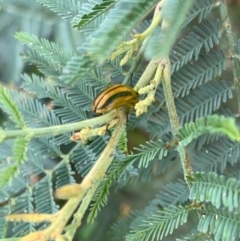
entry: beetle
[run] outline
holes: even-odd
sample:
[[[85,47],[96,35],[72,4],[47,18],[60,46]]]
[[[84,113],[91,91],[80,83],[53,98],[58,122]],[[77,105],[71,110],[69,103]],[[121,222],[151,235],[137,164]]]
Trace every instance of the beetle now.
[[[103,114],[114,109],[124,106],[128,107],[129,109],[133,108],[138,101],[138,93],[130,87],[125,85],[120,84],[116,84],[102,91],[96,98],[93,102],[92,105],[92,110],[96,113]]]

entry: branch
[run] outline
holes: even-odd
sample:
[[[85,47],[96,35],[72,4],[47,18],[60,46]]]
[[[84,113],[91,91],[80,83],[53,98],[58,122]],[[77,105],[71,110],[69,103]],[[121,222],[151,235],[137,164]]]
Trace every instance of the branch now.
[[[231,29],[231,24],[227,10],[226,1],[227,0],[223,0],[220,6],[220,18],[222,22],[223,30],[224,34],[225,33],[227,41],[228,53],[232,63],[233,72],[233,76],[234,88],[235,88],[237,92],[238,108],[238,114],[240,111],[240,100],[239,75],[240,70],[239,69],[239,63],[237,59],[235,58],[236,54],[236,53],[234,50],[234,42],[233,35]]]
[[[174,137],[175,137],[180,127],[179,121],[174,100],[174,98],[171,85],[171,67],[170,62],[168,57],[166,60],[165,58],[165,65],[160,65],[163,69],[163,87],[166,100],[166,102],[169,114],[170,121]],[[177,150],[179,153],[182,166],[184,172],[184,176],[185,180],[189,187],[191,187],[191,182],[190,184],[189,178],[192,174],[192,169],[188,155],[185,147],[182,146],[178,146]]]
[[[59,125],[52,126],[48,127],[38,128],[25,128],[21,130],[17,130],[11,131],[0,130],[0,142],[2,142],[7,139],[15,138],[17,137],[28,136],[32,138],[43,136],[54,136],[68,132],[76,131],[85,127],[92,127],[109,123],[110,121],[114,119],[116,115],[116,111],[115,110],[101,116],[86,120],[75,123]]]
[[[56,195],[59,198],[63,193],[70,188],[75,187],[75,196],[70,198],[62,209],[55,214],[52,215],[50,219],[51,223],[47,229],[40,231],[35,232],[28,235],[22,238],[21,241],[36,240],[46,240],[51,239],[56,240],[63,240],[61,235],[64,228],[67,223],[71,217],[77,207],[82,200],[88,200],[87,202],[90,202],[92,196],[91,189],[95,190],[98,186],[101,180],[104,176],[106,171],[109,167],[115,155],[115,150],[122,133],[126,120],[126,114],[124,110],[123,110],[119,112],[120,116],[118,123],[117,123],[111,138],[108,143],[104,150],[97,161],[93,167],[87,175],[83,180],[81,184],[77,185],[67,185],[57,190]],[[80,213],[82,214],[75,219],[74,218],[74,222],[78,224],[81,220],[84,213]],[[86,206],[86,201],[83,203],[85,208]],[[9,221],[11,218],[11,214],[8,217]],[[25,216],[28,214],[24,214]]]

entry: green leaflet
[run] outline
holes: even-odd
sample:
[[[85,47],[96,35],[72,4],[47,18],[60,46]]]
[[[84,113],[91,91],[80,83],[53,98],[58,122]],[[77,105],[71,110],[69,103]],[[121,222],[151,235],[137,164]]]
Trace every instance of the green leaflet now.
[[[80,13],[78,13],[78,15],[73,18],[72,23],[73,27],[80,29],[90,23],[99,16],[103,15],[104,13],[112,7],[113,7],[116,2],[116,0],[103,0],[98,2],[89,0],[88,3],[83,3],[81,9]]]
[[[191,122],[186,124],[181,128],[180,128],[178,132],[177,137],[180,141],[180,145],[185,146],[186,146],[192,141],[200,136],[204,134],[216,134],[225,135],[232,140],[236,141],[240,141],[240,133],[234,119],[232,118],[221,116],[215,115],[211,115],[213,116],[210,116],[199,118],[195,122]]]
[[[0,87],[0,105],[1,109],[7,113],[12,121],[16,124],[17,127],[24,127],[25,125],[23,118],[20,112],[17,107],[16,103],[15,103],[13,98],[12,98],[11,94],[14,95],[13,91],[10,92],[10,91],[5,88],[1,86]]]
[[[179,32],[179,30],[185,19],[188,12],[192,5],[194,1],[169,0],[167,0],[164,5],[162,10],[163,14],[163,22],[162,26],[161,31],[160,31],[156,29],[153,34],[148,43],[145,53],[146,58],[149,59],[153,58],[154,56],[158,58],[163,58],[169,54],[170,50],[174,43]],[[158,50],[156,53],[156,49]],[[181,9],[181,11],[178,10]],[[165,25],[163,24],[166,23]]]
[[[90,36],[90,43],[87,48],[89,52],[93,55],[97,62],[102,62],[108,58],[112,52],[120,43],[120,42],[124,40],[131,30],[138,22],[141,18],[143,14],[147,9],[151,9],[158,1],[154,0],[143,0],[135,1],[123,0],[119,0],[116,4],[106,17],[100,26],[100,28]]]
[[[186,222],[187,220],[189,210],[187,208],[179,206],[179,207],[170,206],[170,207],[165,208],[161,211],[156,212],[152,213],[145,217],[144,218],[141,223],[136,223],[132,225],[131,229],[130,234],[127,235],[125,240],[128,241],[149,241],[160,240],[165,236],[172,233],[174,229]]]
[[[217,209],[210,205],[206,205],[204,212],[204,215],[201,215],[200,220],[198,226],[198,231],[207,235],[213,235],[215,241],[225,240],[224,241],[238,240],[240,236],[239,235],[239,227],[240,223],[239,218],[239,213],[237,212],[229,212],[227,208]]]
[[[49,41],[50,40],[44,39],[40,39],[36,36],[25,32],[20,32],[16,33],[15,38],[20,41],[24,44],[28,45],[28,47],[37,52],[45,59],[51,63],[55,70],[61,73],[62,69],[65,65],[74,55],[74,53],[70,51],[68,51],[62,48],[57,44]]]
[[[240,201],[240,181],[234,178],[227,178],[222,175],[218,175],[215,173],[206,173],[203,172],[199,173],[195,173],[193,176],[193,185],[191,188],[189,197],[193,200],[200,202],[204,202],[206,203],[211,202],[214,207],[218,209],[223,207],[228,209],[229,212],[232,212],[239,207]]]
[[[29,142],[29,138],[25,137],[27,138],[17,138],[15,141],[13,149],[13,157],[10,157],[9,164],[4,166],[6,167],[1,171],[0,176],[0,188],[11,181],[14,176],[19,173],[20,168],[23,163],[27,160],[27,156],[26,151],[27,153],[27,147]]]

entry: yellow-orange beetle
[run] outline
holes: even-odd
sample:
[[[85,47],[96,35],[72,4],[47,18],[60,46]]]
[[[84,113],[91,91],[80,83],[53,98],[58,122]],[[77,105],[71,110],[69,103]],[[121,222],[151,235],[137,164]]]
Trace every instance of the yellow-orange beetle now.
[[[95,113],[99,113],[102,114],[112,110],[120,107],[125,106],[129,108],[133,108],[138,101],[138,93],[128,86],[119,84],[116,84],[102,91],[96,98],[93,102],[92,105],[92,109]]]

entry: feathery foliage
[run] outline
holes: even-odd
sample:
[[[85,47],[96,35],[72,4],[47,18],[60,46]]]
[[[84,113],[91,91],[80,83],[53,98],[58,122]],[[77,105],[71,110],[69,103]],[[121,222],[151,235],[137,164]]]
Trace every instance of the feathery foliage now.
[[[221,36],[220,27],[220,23],[221,22],[217,21],[216,27],[211,24],[212,23],[206,20],[197,26],[194,26],[193,31],[188,35],[184,38],[179,41],[172,49],[170,53],[170,57],[172,66],[172,72],[178,71],[181,67],[189,62],[193,59],[197,61],[199,57],[199,53],[204,45],[206,52],[209,52],[214,46],[214,44],[218,44],[219,43],[219,39]]]
[[[68,52],[61,48],[56,44],[52,43],[45,39],[41,39],[39,40],[37,36],[31,35],[28,33],[22,32],[18,32],[15,37],[24,44],[26,44],[32,49],[42,56],[43,58],[52,63],[53,66],[55,66],[55,70],[60,72],[67,62],[73,55],[73,53],[69,51]]]
[[[147,217],[145,216],[141,223],[135,223],[135,224],[132,228],[132,233],[126,236],[126,240],[129,241],[141,240],[139,241],[147,240],[159,240],[163,238],[163,236],[165,236],[172,233],[174,229],[186,222],[188,216],[188,212],[187,208],[182,207],[178,207],[168,206],[170,207],[164,209],[163,211],[159,211],[155,213],[153,213],[149,216]]]
[[[122,240],[129,232],[133,224],[136,228],[138,226],[137,225],[142,223],[142,220],[145,220],[146,216],[145,213],[149,213],[154,214],[158,213],[161,208],[167,207],[170,205],[176,205],[180,203],[183,203],[187,201],[189,196],[189,190],[186,185],[182,180],[178,180],[177,182],[168,184],[163,188],[149,204],[145,209],[146,210],[135,210],[132,212],[126,217],[118,220],[112,227],[109,234],[110,235],[112,239],[110,240]],[[114,234],[118,234],[116,235],[114,237]]]
[[[1,107],[8,115],[13,122],[15,122],[16,126],[19,127],[23,128],[25,125],[23,118],[16,105],[16,103],[14,103],[14,101],[12,97],[15,93],[11,95],[11,93],[5,88],[1,87],[0,90],[0,103]]]
[[[90,42],[90,46],[89,44],[88,50],[92,52],[97,59],[97,60],[101,62],[105,60],[117,46],[127,35],[131,30],[139,21],[143,13],[152,8],[157,2],[156,0],[147,0],[133,1],[119,0],[116,4],[106,17],[100,26],[101,26],[95,33],[89,36]],[[111,22],[111,25],[108,23]],[[117,28],[114,26],[118,26]],[[121,29],[121,31],[118,30]],[[101,41],[98,40],[101,39]]]
[[[27,147],[29,141],[28,138],[17,138],[15,141],[13,149],[13,161],[15,162],[6,167],[2,170],[2,176],[0,184],[0,187],[3,187],[5,184],[10,182],[14,176],[15,175],[19,172],[21,165],[22,164],[23,164],[26,159],[26,155]]]
[[[231,212],[239,207],[240,197],[239,188],[240,182],[233,178],[227,178],[223,176],[219,176],[215,173],[209,173],[206,175],[203,173],[196,173],[193,177],[194,181],[189,195],[190,199],[196,200],[198,202],[209,202],[218,209],[223,206],[223,207],[228,208],[228,211]]]
[[[52,192],[52,185],[51,180],[49,176],[46,176],[46,177],[39,181],[37,185],[34,193],[35,195],[36,211],[39,213],[55,213],[58,209],[58,207],[53,199]],[[41,195],[41,199],[40,197]]]
[[[31,192],[26,192],[25,194],[19,195],[19,197],[13,200],[15,204],[11,211],[13,212],[11,213],[25,213],[23,212],[32,213],[34,209],[34,208],[32,204],[33,199],[32,194]],[[22,236],[35,231],[35,225],[32,223],[15,223],[13,228],[14,236],[19,237],[17,236]]]
[[[112,7],[113,7],[116,1],[114,0],[109,0],[95,1],[91,1],[91,0],[86,3],[83,3],[81,7],[81,9],[77,15],[77,16],[74,17],[72,21],[73,27],[76,27],[80,29],[86,25],[90,23],[99,16],[104,15],[104,13],[110,9]]]
[[[63,1],[59,0],[35,0],[38,2],[44,6],[45,6],[51,9],[51,11],[55,12],[56,13],[60,16],[63,18],[61,19],[68,21],[73,19],[73,17],[77,15],[80,9],[80,4],[77,2],[70,0]]]
[[[213,115],[205,118],[200,118],[196,120],[196,123],[191,122],[187,124],[185,124],[180,130],[179,128],[178,138],[180,139],[181,145],[187,146],[192,140],[197,138],[199,136],[207,133],[214,134],[223,134],[227,136],[232,140],[239,141],[240,136],[238,135],[240,134],[238,129],[233,118],[229,118],[222,116]]]
[[[199,231],[205,234],[209,234],[214,236],[214,240],[225,240],[229,241],[235,239],[239,239],[240,235],[239,230],[239,212],[237,213],[233,212],[229,212],[227,208],[219,209],[214,208],[216,207],[211,206],[207,206],[205,209],[205,214],[201,216],[198,228]]]
[[[156,158],[160,160],[167,155],[167,150],[164,149],[164,143],[160,140],[155,143],[148,142],[144,147],[142,144],[141,148],[136,148],[137,154],[127,156],[123,160],[114,162],[109,171],[101,182],[100,186],[95,194],[93,198],[93,202],[90,209],[91,211],[88,218],[88,221],[91,222],[96,218],[97,213],[101,208],[101,207],[106,205],[107,203],[109,193],[109,189],[112,183],[118,179],[122,179],[125,171],[128,175],[124,178],[129,178],[133,175],[131,171],[127,172],[129,167],[130,167],[137,162],[138,168],[147,168],[150,162]]]
[[[150,38],[149,42],[146,49],[145,56],[149,59],[150,59],[154,56],[159,57],[165,57],[169,52],[175,40],[180,28],[184,21],[193,3],[193,1],[186,1],[182,2],[181,0],[178,1],[174,0],[169,0],[164,4],[162,12],[163,18],[163,22],[161,31],[157,33],[155,31],[153,34]],[[156,53],[156,49],[158,49],[159,50],[157,54]],[[165,27],[165,20],[166,22],[167,27]],[[179,8],[181,8],[181,11],[179,11]],[[161,47],[164,46],[164,48]]]

